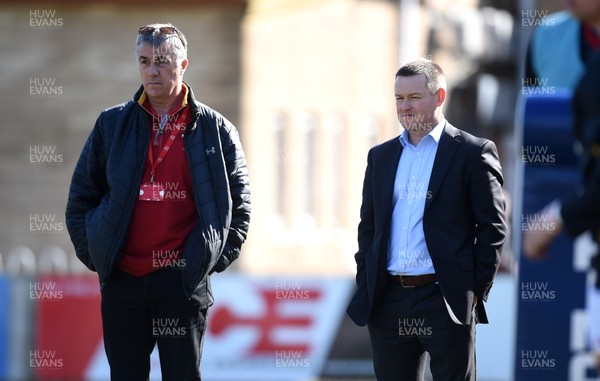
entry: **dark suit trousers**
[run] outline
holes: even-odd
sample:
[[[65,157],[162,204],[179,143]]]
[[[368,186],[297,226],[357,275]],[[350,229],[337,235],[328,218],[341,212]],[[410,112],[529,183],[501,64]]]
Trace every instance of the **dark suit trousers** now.
[[[101,291],[102,297],[101,308],[105,349],[110,367],[111,381],[148,381],[150,369],[150,355],[155,345],[158,346],[163,381],[200,381],[200,363],[203,339],[206,323],[207,308],[199,303],[201,295],[193,295],[189,301],[184,295],[181,272],[173,269],[158,270],[142,277],[135,277],[115,267]]]
[[[380,304],[375,306],[368,326],[372,348],[374,369],[378,381],[410,381],[423,380],[426,352],[431,356],[430,366],[434,381],[460,381],[476,379],[475,358],[475,324],[460,325],[453,322],[448,312],[438,284],[433,284],[412,288],[405,288],[400,284],[388,283],[386,292]]]

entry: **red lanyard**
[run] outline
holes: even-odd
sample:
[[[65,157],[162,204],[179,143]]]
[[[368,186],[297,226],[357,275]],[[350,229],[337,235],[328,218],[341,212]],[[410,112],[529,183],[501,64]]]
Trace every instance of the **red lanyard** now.
[[[164,146],[160,152],[158,158],[154,162],[153,155],[153,143],[151,139],[148,151],[148,159],[150,163],[151,167],[151,172],[150,183],[153,183],[154,177],[157,169],[166,156],[169,150],[176,138],[177,134],[181,132],[178,127],[173,127],[171,134],[167,140]],[[163,114],[159,129],[156,135],[161,134],[167,119],[168,121],[168,114]],[[185,120],[184,113],[185,115],[185,110],[182,110],[182,115],[179,116],[178,120]]]

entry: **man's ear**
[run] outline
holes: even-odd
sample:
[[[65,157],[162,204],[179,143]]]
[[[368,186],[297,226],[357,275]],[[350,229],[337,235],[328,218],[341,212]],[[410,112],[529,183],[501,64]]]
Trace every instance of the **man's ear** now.
[[[443,88],[439,88],[437,92],[437,105],[438,107],[442,105],[444,102],[446,98],[446,90]]]
[[[182,75],[185,71],[187,67],[189,62],[187,58],[183,60],[182,59],[181,66],[181,73]]]

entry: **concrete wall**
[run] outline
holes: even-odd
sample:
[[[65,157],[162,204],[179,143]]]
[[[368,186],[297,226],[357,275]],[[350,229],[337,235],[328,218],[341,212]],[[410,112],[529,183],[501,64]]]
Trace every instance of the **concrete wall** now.
[[[361,199],[361,186],[369,147],[398,132],[393,99],[393,78],[398,62],[398,12],[396,2],[335,0],[305,1],[250,1],[243,25],[242,118],[249,159],[253,193],[253,212],[250,236],[245,255],[240,258],[243,268],[253,273],[280,273],[331,274],[350,273],[354,270],[353,254],[356,244],[356,228]]]

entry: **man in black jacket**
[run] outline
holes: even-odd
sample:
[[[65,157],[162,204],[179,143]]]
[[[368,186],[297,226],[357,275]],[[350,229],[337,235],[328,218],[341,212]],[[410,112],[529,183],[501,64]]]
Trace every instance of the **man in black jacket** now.
[[[105,348],[111,370],[111,380],[148,380],[150,366],[150,352],[158,345],[162,375],[164,380],[200,380],[200,361],[208,308],[213,303],[209,274],[225,270],[238,256],[248,230],[250,215],[250,193],[245,157],[236,128],[221,115],[195,100],[192,90],[182,79],[188,64],[186,38],[180,31],[171,24],[152,24],[139,29],[136,44],[136,53],[142,85],[133,100],[102,111],[82,151],[72,178],[66,212],[67,227],[78,257],[89,269],[98,273],[102,297],[101,307]]]

